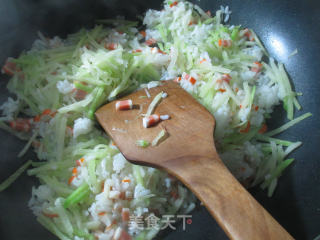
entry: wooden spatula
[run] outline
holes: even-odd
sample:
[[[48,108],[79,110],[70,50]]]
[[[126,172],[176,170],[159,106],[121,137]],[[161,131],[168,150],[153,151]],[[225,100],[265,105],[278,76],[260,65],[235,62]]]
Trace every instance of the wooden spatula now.
[[[177,84],[172,81],[164,81],[162,85],[148,90],[152,98],[147,98],[144,90],[138,91],[121,99],[132,99],[134,106],[132,110],[116,111],[115,101],[100,108],[96,113],[97,119],[116,144],[127,160],[135,164],[151,166],[162,169],[175,176],[183,183],[200,199],[228,236],[232,239],[250,240],[273,239],[294,239],[286,231],[245,189],[233,176],[221,161],[215,149],[213,136],[215,124],[213,116],[188,93]],[[160,101],[154,112],[160,115],[169,115],[171,119],[163,121],[152,127],[148,128],[143,127],[141,114],[146,113],[148,107],[153,98],[161,91],[166,92],[168,96]],[[137,146],[137,140],[145,140],[150,142],[164,129],[167,133],[168,137],[157,145],[144,148]]]

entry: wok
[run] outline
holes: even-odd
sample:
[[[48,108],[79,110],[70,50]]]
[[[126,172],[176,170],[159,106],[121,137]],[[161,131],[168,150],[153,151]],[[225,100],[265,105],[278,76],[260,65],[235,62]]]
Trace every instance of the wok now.
[[[320,59],[320,2],[316,0],[224,0],[201,0],[195,2],[204,9],[214,11],[222,5],[228,5],[233,11],[230,24],[239,24],[254,29],[260,37],[269,52],[276,60],[284,62],[297,91],[305,93],[298,99],[303,107],[302,111],[296,113],[296,116],[309,111],[313,113],[312,117],[279,136],[293,141],[302,140],[304,145],[291,155],[297,160],[284,173],[272,198],[268,198],[264,192],[258,188],[251,189],[253,196],[297,239],[314,239],[320,232],[320,155],[318,150],[320,145],[320,95],[320,68],[318,63]],[[16,57],[22,50],[30,48],[38,30],[51,37],[55,35],[64,36],[81,28],[93,26],[95,19],[110,18],[120,15],[125,15],[128,19],[133,19],[149,8],[161,9],[161,1],[125,0],[86,1],[72,0],[57,1],[43,0],[0,0],[0,65],[9,56]],[[8,189],[0,194],[0,238],[4,240],[55,239],[50,233],[37,223],[35,218],[27,207],[27,203],[30,197],[32,185],[37,184],[37,180],[24,174]],[[178,225],[177,230],[161,233],[161,239],[227,239],[227,237],[203,207],[200,207],[192,213],[192,223],[186,227],[186,231],[182,231],[182,224]],[[4,131],[0,131],[0,148],[3,155],[0,161],[0,181],[6,178],[25,161],[36,156],[31,151],[20,160],[15,156],[25,144]],[[273,115],[273,121],[269,124],[270,128],[278,126],[286,121],[286,116],[279,106]],[[9,95],[5,87],[7,80],[6,76],[1,76],[0,87],[0,102],[4,102]],[[298,54],[288,59],[288,55],[297,48]]]

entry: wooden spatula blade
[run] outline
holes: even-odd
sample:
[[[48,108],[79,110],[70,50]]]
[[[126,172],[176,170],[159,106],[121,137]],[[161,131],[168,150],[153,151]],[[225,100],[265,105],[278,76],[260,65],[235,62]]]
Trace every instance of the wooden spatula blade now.
[[[115,107],[116,102],[112,102],[102,107],[96,112],[96,116],[101,125],[110,136],[127,159],[142,164],[151,165],[164,168],[163,163],[170,159],[193,155],[202,155],[206,156],[212,152],[208,152],[208,147],[214,149],[214,144],[213,139],[214,119],[212,115],[188,93],[184,90],[176,83],[172,81],[165,81],[159,86],[148,90],[151,96],[147,99],[145,90],[143,89],[125,97],[119,100],[131,99],[134,106],[132,110],[117,111]],[[144,128],[142,124],[142,118],[154,97],[162,91],[166,93],[167,97],[163,98],[156,107],[154,113],[161,115],[169,115],[171,119],[163,121],[152,127],[148,128]],[[162,130],[167,131],[167,138],[156,146],[149,146],[145,148],[137,146],[136,142],[139,140],[145,140],[151,143]]]

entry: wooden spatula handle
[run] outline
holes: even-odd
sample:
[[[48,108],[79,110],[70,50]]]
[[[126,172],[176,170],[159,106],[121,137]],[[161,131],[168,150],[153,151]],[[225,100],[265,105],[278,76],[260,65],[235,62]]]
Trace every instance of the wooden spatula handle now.
[[[213,153],[213,156],[203,157],[196,156],[184,157],[182,165],[181,158],[176,161],[170,160],[169,165],[167,170],[172,173],[188,186],[204,204],[212,215],[223,229],[230,239],[243,240],[260,240],[269,239],[267,240],[279,239],[284,240],[289,239],[293,239],[291,235],[262,207],[232,175],[221,161],[216,153]]]

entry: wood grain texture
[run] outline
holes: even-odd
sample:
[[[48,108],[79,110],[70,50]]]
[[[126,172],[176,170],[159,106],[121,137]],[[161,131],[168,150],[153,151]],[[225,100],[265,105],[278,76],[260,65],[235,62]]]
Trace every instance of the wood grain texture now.
[[[140,98],[147,95],[143,89],[121,99],[133,99],[134,109],[126,111],[115,111],[115,101],[102,107],[96,112],[96,116],[101,125],[110,136],[127,159],[133,163],[155,167],[162,169],[177,177],[182,182],[202,201],[212,215],[230,238],[242,240],[273,239],[294,239],[279,224],[242,186],[232,175],[221,161],[215,149],[213,135],[215,121],[212,115],[188,93],[177,84],[172,81],[166,81],[160,86],[149,90],[152,98]],[[142,118],[140,114],[145,113],[151,101],[160,91],[166,92],[169,96],[163,99],[155,109],[155,113],[162,115],[166,114],[170,115],[170,119],[162,122],[153,127],[147,129],[142,127]],[[163,128],[168,132],[169,137],[157,146],[144,148],[138,147],[136,141],[142,139],[152,141]]]

